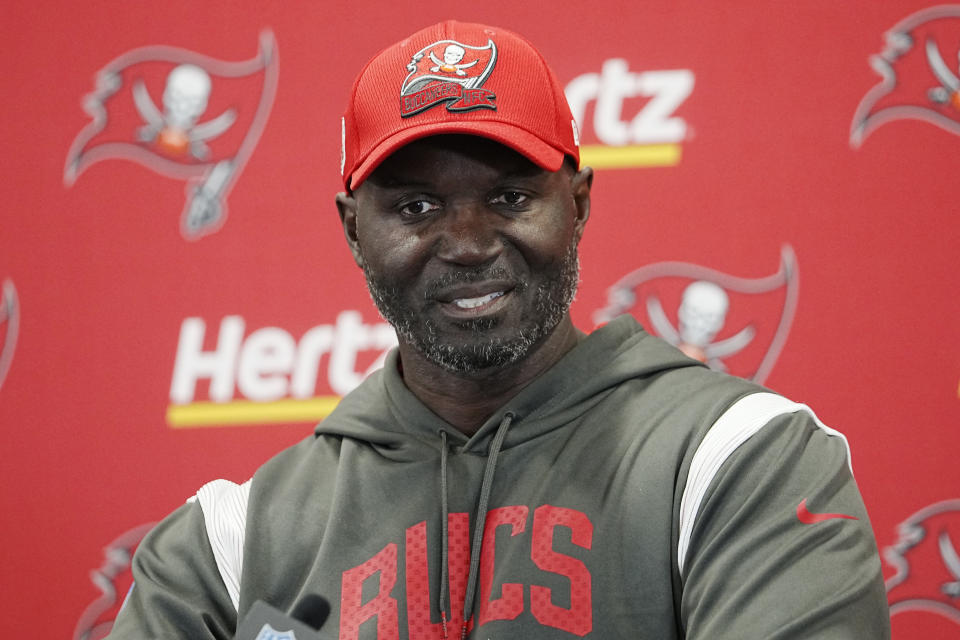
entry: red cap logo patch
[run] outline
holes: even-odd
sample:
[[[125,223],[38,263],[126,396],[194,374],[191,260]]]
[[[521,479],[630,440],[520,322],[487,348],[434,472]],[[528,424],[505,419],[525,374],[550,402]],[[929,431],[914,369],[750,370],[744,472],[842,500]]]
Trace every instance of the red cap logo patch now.
[[[497,47],[491,39],[483,46],[466,45],[453,40],[441,40],[425,47],[415,54],[407,66],[409,72],[401,87],[401,117],[410,117],[446,101],[447,110],[454,112],[485,108],[496,110],[496,106],[492,101],[495,97],[494,92],[480,88],[491,74],[497,58]]]

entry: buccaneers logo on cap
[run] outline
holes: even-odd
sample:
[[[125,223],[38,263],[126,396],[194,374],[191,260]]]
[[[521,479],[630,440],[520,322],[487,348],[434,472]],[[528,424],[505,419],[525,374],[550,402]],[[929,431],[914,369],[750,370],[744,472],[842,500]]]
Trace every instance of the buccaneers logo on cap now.
[[[494,93],[481,87],[492,72],[497,58],[497,47],[491,39],[484,46],[473,46],[450,40],[442,40],[427,46],[416,53],[406,67],[409,71],[401,87],[401,117],[410,117],[446,101],[446,109],[453,112],[466,111],[481,108],[496,109]]]
[[[858,106],[851,127],[850,144],[858,148],[868,136],[879,127],[890,122],[907,119],[928,122],[956,135],[960,135],[960,43],[960,5],[934,7],[917,12],[902,20],[885,34],[885,45],[881,53],[870,57],[870,65],[882,78],[881,82],[868,91]]]
[[[884,558],[896,569],[896,573],[885,582],[892,616],[905,611],[923,611],[941,615],[960,625],[960,540],[960,499],[952,499],[929,505],[911,516],[898,526],[898,542],[884,550]]]

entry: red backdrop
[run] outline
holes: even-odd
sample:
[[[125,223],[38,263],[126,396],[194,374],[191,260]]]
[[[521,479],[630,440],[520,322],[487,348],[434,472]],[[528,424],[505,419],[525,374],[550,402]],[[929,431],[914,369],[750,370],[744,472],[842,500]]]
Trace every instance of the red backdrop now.
[[[586,330],[612,312],[631,311],[649,327],[739,375],[755,376],[777,391],[813,406],[826,423],[848,434],[853,463],[884,557],[896,639],[960,638],[960,467],[956,464],[960,410],[959,296],[956,164],[960,141],[960,5],[926,10],[923,3],[626,3],[610,0],[552,8],[498,0],[449,8],[438,4],[205,2],[45,4],[14,0],[2,10],[4,39],[0,264],[0,420],[4,436],[0,592],[5,633],[44,628],[43,637],[102,638],[128,581],[128,555],[147,524],[160,519],[211,478],[245,479],[270,455],[305,436],[392,342],[345,247],[332,201],[339,184],[340,117],[353,74],[375,51],[432,22],[455,16],[517,30],[539,46],[562,80],[579,120],[586,163],[597,167],[593,212],[582,247],[583,280],[573,319]],[[172,70],[185,63],[205,69],[210,86],[171,79]],[[715,324],[697,338],[680,307]],[[693,294],[688,284],[713,282],[712,294]],[[195,110],[171,101],[207,97]]]

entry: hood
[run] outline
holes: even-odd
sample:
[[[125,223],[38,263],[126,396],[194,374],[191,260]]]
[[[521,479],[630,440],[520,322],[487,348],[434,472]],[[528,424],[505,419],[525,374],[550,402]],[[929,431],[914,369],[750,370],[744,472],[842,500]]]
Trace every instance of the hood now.
[[[704,365],[686,356],[670,345],[646,332],[632,316],[624,315],[599,328],[582,340],[556,364],[521,390],[490,417],[472,437],[465,436],[430,410],[407,388],[398,372],[398,353],[395,348],[388,356],[384,367],[370,376],[355,390],[344,398],[329,418],[316,426],[315,435],[337,435],[365,441],[391,458],[414,459],[436,454],[441,445],[438,432],[446,432],[450,444],[463,451],[486,452],[495,433],[507,413],[513,414],[512,425],[503,443],[503,449],[507,449],[567,424],[591,408],[625,380],[653,375],[669,369]]]

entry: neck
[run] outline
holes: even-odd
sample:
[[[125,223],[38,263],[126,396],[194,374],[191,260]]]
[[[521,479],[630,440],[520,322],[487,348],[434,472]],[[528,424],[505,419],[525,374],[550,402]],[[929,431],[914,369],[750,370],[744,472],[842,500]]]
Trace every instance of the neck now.
[[[521,389],[550,368],[583,338],[584,334],[575,328],[568,314],[543,341],[537,344],[519,361],[507,366],[473,373],[452,373],[427,360],[413,347],[402,342],[399,347],[402,376],[407,387],[431,410],[465,435],[473,435],[494,412],[519,393]]]

